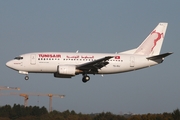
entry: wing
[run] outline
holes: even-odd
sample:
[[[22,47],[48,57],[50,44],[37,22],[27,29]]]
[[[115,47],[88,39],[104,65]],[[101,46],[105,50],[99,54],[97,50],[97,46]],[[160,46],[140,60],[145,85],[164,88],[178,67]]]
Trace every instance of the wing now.
[[[83,71],[83,72],[90,73],[97,73],[98,71],[98,69],[100,69],[110,63],[106,61],[110,59],[114,57],[112,56],[106,56],[106,57],[98,59],[93,61],[78,65],[77,67],[76,65],[76,68]]]

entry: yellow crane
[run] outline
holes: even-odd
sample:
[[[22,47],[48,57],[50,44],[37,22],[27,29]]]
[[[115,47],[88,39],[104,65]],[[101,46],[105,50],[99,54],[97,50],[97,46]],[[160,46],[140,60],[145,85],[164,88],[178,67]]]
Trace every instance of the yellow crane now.
[[[4,86],[0,86],[0,90],[20,90],[20,88],[18,87],[14,87]]]
[[[0,86],[0,91],[3,90],[20,90],[20,88],[18,87],[14,87],[4,86]],[[4,94],[0,93],[1,97],[3,95],[7,95],[9,94]]]
[[[52,94],[48,93],[50,94],[38,93],[11,93],[11,95],[18,95],[22,97],[24,97],[24,106],[27,107],[28,103],[29,96],[48,96],[49,98],[49,112],[53,111],[52,110],[52,97],[56,97],[63,98],[66,96],[64,95],[54,94]]]
[[[0,91],[3,90],[20,90],[20,88],[18,87],[14,87],[4,86],[0,86]],[[0,96],[7,96],[11,94],[5,93],[0,93]]]

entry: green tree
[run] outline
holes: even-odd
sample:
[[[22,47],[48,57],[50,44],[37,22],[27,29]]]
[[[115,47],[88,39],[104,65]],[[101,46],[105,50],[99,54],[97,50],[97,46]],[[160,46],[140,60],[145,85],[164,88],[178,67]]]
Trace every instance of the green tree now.
[[[9,117],[9,115],[11,111],[11,106],[9,105],[4,105],[6,106],[0,107],[0,116],[3,117]]]
[[[39,107],[35,106],[32,108],[31,115],[34,116],[40,116],[41,114],[40,115],[40,111]]]
[[[40,108],[40,115],[47,114],[48,113],[47,109],[43,106],[44,107]]]
[[[174,120],[180,120],[180,113],[179,109],[177,109],[173,111],[172,116]]]

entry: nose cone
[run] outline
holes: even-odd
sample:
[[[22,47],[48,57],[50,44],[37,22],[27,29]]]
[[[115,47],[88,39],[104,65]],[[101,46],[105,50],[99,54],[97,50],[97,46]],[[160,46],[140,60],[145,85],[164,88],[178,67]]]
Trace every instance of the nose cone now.
[[[7,67],[12,68],[12,61],[8,61],[6,64]]]
[[[8,67],[14,70],[19,70],[22,66],[21,67],[22,62],[15,60],[11,60],[7,62],[6,65]]]

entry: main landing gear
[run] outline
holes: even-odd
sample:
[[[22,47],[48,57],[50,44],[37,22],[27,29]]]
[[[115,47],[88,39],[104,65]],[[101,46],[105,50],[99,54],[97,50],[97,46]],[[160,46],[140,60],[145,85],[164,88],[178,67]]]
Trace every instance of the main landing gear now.
[[[82,82],[86,83],[86,82],[90,80],[90,77],[86,74],[84,74],[82,80]]]
[[[24,79],[27,80],[29,79],[29,76],[26,75]]]

